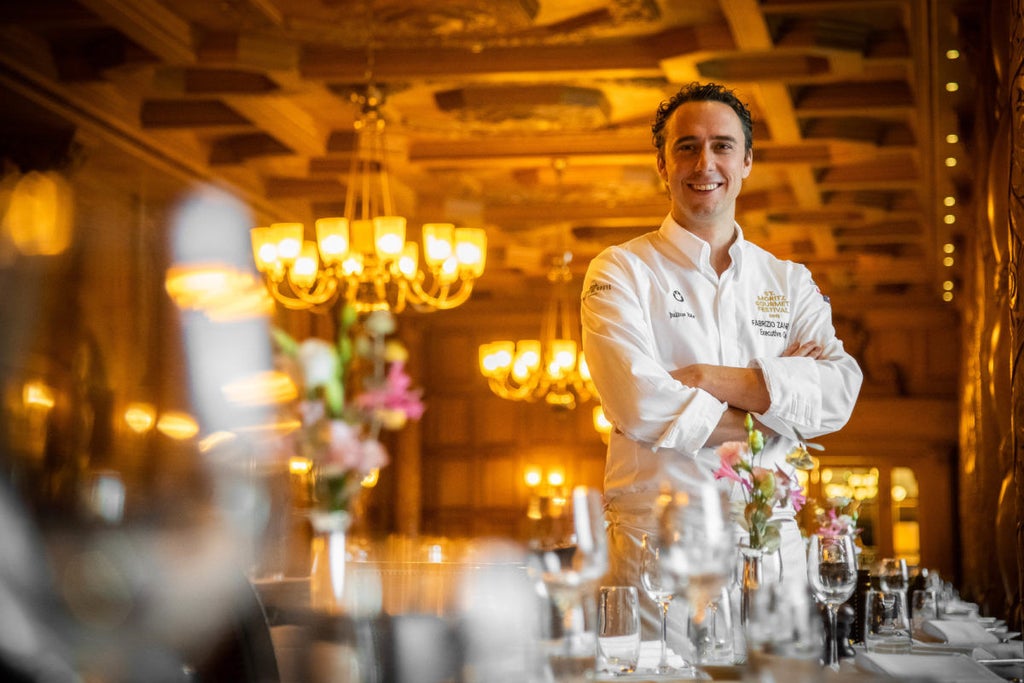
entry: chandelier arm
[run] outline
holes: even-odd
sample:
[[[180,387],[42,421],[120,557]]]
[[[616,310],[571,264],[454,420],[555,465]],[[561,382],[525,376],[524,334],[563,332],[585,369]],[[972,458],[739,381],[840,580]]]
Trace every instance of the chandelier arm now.
[[[292,285],[286,278],[276,281],[268,277],[264,277],[266,286],[275,299],[290,310],[303,310],[311,307],[323,305],[333,300],[338,291],[337,282],[333,277],[323,277],[318,279],[316,287],[310,291],[305,291]],[[281,287],[288,287],[286,291]]]
[[[449,310],[462,304],[470,297],[476,280],[460,280],[460,284],[454,295],[449,295],[451,285],[443,285],[438,295],[434,296],[423,290],[419,283],[415,280],[410,283],[413,296],[411,297],[417,310],[425,310],[421,307],[440,310]]]
[[[515,383],[511,378],[510,374],[506,374],[504,378],[492,377],[488,377],[488,384],[491,390],[501,398],[511,400],[521,400],[532,402],[538,398],[535,391],[536,387],[531,385],[531,383],[521,384]]]

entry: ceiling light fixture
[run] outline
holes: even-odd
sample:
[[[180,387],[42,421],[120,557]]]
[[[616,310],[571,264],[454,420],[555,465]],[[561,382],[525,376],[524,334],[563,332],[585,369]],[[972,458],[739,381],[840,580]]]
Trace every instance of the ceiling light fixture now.
[[[354,96],[362,111],[355,125],[357,140],[346,188],[344,216],[325,217],[315,220],[315,241],[306,238],[303,223],[279,223],[251,229],[254,259],[272,296],[287,308],[301,310],[328,305],[341,296],[359,311],[388,310],[399,314],[409,303],[415,310],[430,311],[454,308],[468,300],[476,280],[483,274],[486,256],[486,234],[482,228],[455,227],[453,223],[427,223],[422,226],[422,265],[419,258],[420,246],[406,238],[406,218],[395,214],[386,160],[385,121],[381,111],[384,99],[381,89],[371,83],[365,91]]]
[[[500,397],[511,400],[535,401],[541,399],[553,407],[573,410],[579,401],[586,401],[597,395],[579,341],[579,322],[576,312],[578,303],[570,288],[572,277],[569,267],[572,255],[567,252],[556,259],[548,276],[548,281],[553,284],[552,297],[544,313],[539,339],[503,340],[479,345],[479,367],[491,390]]]

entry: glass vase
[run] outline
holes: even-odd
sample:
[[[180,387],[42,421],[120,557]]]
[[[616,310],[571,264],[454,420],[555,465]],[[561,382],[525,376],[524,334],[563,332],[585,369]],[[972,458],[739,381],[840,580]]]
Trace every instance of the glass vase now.
[[[740,625],[745,628],[749,620],[752,602],[756,593],[766,582],[781,583],[782,577],[782,566],[781,555],[780,551],[768,552],[761,548],[754,548],[747,545],[739,545],[740,567],[739,582],[740,594]]]
[[[309,515],[312,527],[310,597],[311,605],[314,610],[335,614],[342,612],[345,580],[346,550],[347,532],[351,522],[350,512],[344,510],[328,511],[316,510]]]

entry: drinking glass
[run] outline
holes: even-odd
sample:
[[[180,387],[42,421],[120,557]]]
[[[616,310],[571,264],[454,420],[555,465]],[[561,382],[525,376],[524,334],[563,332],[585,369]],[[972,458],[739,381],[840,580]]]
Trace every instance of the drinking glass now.
[[[568,504],[557,520],[567,523],[546,525],[542,536],[530,540],[527,570],[542,585],[554,611],[549,637],[546,644],[548,665],[556,681],[583,681],[594,672],[597,647],[594,621],[596,585],[609,569],[601,496],[598,490],[581,486],[574,488]]]
[[[813,683],[823,679],[823,673],[819,662],[824,644],[821,617],[814,597],[805,581],[764,582],[751,592],[744,632],[746,645],[747,671],[743,680],[752,683],[775,683],[786,680],[798,680],[804,683]]]
[[[911,651],[911,632],[905,594],[900,591],[885,592],[872,590],[867,593],[865,608],[865,625],[864,636],[866,649],[870,652],[893,654],[905,654]]]
[[[912,594],[911,605],[912,631],[912,636],[922,632],[926,621],[938,619],[938,600],[936,594],[933,590],[924,589],[922,590],[914,590]]]
[[[713,482],[694,482],[660,496],[657,513],[659,528],[658,542],[661,550],[657,558],[665,585],[677,595],[685,597],[689,604],[705,605],[718,599],[732,571],[735,555],[735,542],[732,525],[728,513],[728,502],[724,493]],[[686,672],[697,672],[692,663],[686,663]]]
[[[878,570],[879,585],[882,591],[891,592],[900,591],[905,592],[909,586],[909,575],[906,560],[899,558],[886,558],[879,561]]]
[[[597,628],[598,646],[598,670],[615,675],[631,673],[636,670],[640,654],[641,636],[638,597],[637,589],[632,586],[602,586],[599,591]]]
[[[694,602],[689,604],[689,614],[687,626],[687,632],[695,665],[720,665],[731,664],[734,658],[732,605],[728,587],[723,587],[717,598],[703,602]]]
[[[844,534],[833,536],[815,534],[810,537],[807,563],[808,579],[815,598],[826,607],[829,626],[829,654],[825,664],[838,671],[839,666],[838,651],[835,635],[836,631],[836,618],[838,606],[850,598],[855,590],[857,575],[857,564],[853,541],[850,535]]]
[[[672,674],[680,672],[668,663],[667,641],[668,629],[668,611],[677,589],[677,585],[673,578],[665,569],[662,562],[662,550],[656,539],[645,533],[642,538],[642,549],[640,575],[641,585],[647,596],[659,606],[661,620],[660,653],[659,664],[653,669],[656,674]],[[694,668],[685,662],[685,673],[692,673]]]

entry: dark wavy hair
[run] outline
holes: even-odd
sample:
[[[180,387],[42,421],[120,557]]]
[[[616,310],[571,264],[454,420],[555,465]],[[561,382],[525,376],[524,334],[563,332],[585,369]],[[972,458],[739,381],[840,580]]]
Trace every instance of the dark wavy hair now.
[[[744,134],[746,151],[752,151],[752,119],[749,109],[736,95],[734,91],[719,84],[693,82],[683,87],[667,101],[662,102],[657,111],[652,126],[652,141],[660,156],[664,154],[665,136],[664,127],[671,114],[682,104],[695,101],[712,101],[721,102],[729,106],[739,117]]]

